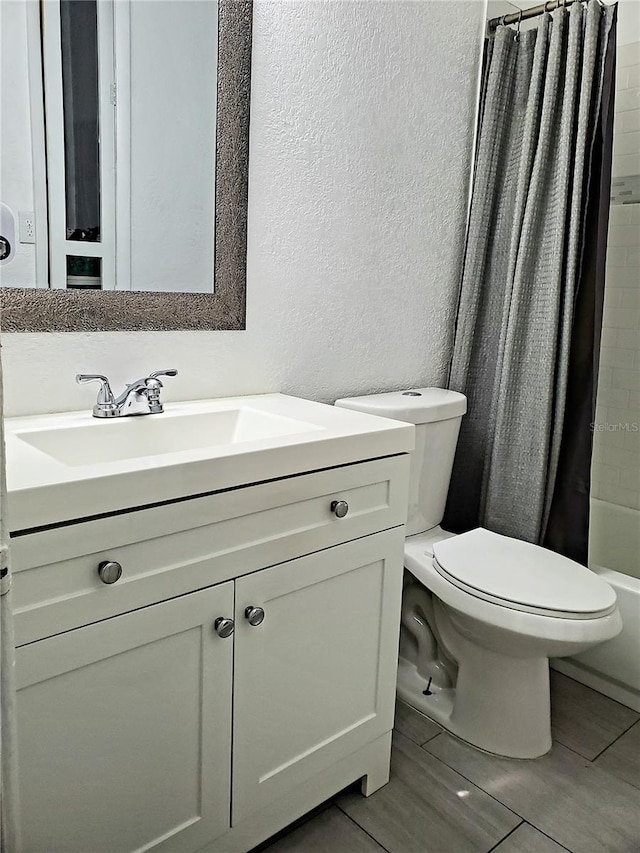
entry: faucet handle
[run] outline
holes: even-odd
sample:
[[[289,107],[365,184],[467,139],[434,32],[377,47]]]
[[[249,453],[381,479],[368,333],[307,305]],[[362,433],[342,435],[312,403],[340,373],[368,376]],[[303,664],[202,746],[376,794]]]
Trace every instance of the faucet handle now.
[[[107,418],[117,416],[117,406],[107,377],[99,374],[76,374],[76,383],[83,384],[95,381],[99,381],[101,384],[96,403],[93,409],[93,413],[95,417]]]
[[[162,376],[176,376],[178,373],[177,369],[170,369],[152,372],[145,380],[146,390],[146,395],[150,413],[155,414],[163,412],[164,408],[160,398],[160,391],[163,385],[157,377]]]
[[[178,369],[168,369],[166,370],[162,370],[156,371],[150,374],[148,378],[150,379],[154,379],[160,376],[168,376],[173,377],[178,375]]]

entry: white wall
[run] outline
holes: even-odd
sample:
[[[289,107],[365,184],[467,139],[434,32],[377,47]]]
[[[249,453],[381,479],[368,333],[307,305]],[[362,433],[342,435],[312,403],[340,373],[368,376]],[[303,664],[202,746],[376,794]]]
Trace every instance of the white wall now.
[[[5,414],[89,408],[94,392],[73,382],[75,372],[106,372],[117,386],[154,368],[178,367],[180,376],[166,381],[166,399],[183,399],[279,390],[321,400],[382,389],[444,382],[465,220],[484,4],[480,2],[309,2],[259,2],[255,4],[251,133],[247,315],[246,332],[41,334],[4,335]]]

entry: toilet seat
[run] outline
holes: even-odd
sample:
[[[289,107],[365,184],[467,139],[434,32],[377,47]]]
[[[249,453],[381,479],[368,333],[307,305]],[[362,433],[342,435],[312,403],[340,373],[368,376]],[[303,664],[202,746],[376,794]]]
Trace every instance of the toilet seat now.
[[[575,615],[567,617],[566,613],[558,612],[540,614],[526,608],[517,609],[514,602],[480,597],[474,589],[453,583],[438,569],[433,554],[440,540],[458,538],[453,534],[449,534],[439,528],[405,539],[404,557],[405,567],[415,579],[450,608],[475,620],[481,625],[488,625],[530,638],[534,637],[546,643],[559,643],[565,648],[571,642],[583,643],[586,639],[593,643],[613,637],[621,624],[619,611],[615,605],[611,612],[599,617],[594,614]],[[553,656],[559,655],[554,646]]]
[[[470,595],[499,606],[528,613],[560,619],[596,619],[612,613],[616,606],[615,591],[598,576],[580,564],[544,548],[494,533],[483,528],[433,543],[433,568],[448,582]]]

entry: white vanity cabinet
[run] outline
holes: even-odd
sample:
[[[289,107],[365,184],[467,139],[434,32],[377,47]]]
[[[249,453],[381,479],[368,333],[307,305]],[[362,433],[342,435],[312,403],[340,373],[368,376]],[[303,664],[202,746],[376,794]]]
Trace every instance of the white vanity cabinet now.
[[[235,826],[271,802],[282,798],[319,772],[328,769],[338,759],[379,738],[392,728],[401,588],[398,561],[402,559],[403,541],[401,528],[333,548],[241,578],[236,582],[236,610],[232,820]],[[260,604],[265,612],[264,622],[253,628],[244,616],[247,607]]]
[[[167,853],[243,853],[348,784],[361,778],[366,795],[387,781],[394,701],[409,456],[402,454],[45,529],[21,532],[12,541],[16,614],[20,785],[25,853],[128,853],[145,850]],[[97,567],[107,559],[122,565],[122,576],[113,584],[102,583]],[[335,513],[338,500],[349,505],[345,517]]]
[[[27,645],[17,650],[20,791],[23,816],[23,850],[28,853],[119,853],[147,849],[169,853],[196,850],[229,828],[233,640],[221,640],[212,629],[216,614],[233,613],[233,581],[204,590]]]

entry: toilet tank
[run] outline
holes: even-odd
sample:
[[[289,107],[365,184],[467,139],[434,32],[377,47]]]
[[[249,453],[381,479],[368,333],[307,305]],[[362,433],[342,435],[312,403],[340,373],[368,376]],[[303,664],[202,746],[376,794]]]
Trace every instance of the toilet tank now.
[[[437,526],[442,521],[461,421],[466,411],[466,397],[458,392],[437,388],[425,388],[408,391],[402,391],[336,400],[335,405],[341,407],[412,423],[416,426],[415,449],[411,455],[407,535],[417,534]]]

